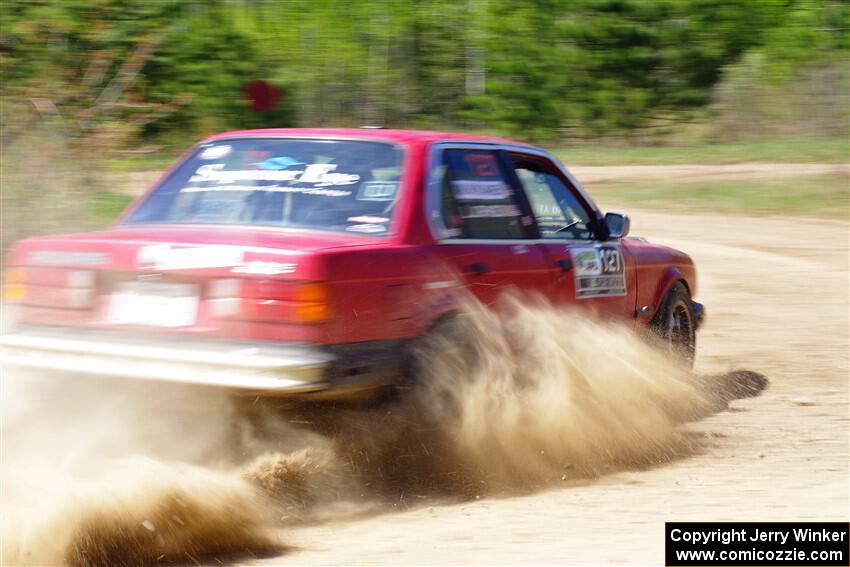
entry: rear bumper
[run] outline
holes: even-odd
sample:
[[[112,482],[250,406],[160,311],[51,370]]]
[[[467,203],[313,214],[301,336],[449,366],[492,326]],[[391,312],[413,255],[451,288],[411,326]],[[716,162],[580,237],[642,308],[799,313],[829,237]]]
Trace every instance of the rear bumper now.
[[[386,384],[398,369],[397,360],[388,365],[383,350],[372,345],[368,348],[348,348],[343,351],[313,345],[231,341],[212,339],[171,338],[117,335],[98,332],[57,330],[36,328],[0,335],[0,361],[8,365],[62,372],[181,383],[216,387],[247,395],[342,397]]]

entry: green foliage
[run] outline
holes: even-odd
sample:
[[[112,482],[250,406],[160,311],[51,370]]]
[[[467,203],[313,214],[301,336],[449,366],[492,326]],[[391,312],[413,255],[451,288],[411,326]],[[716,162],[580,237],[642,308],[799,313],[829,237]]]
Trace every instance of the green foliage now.
[[[95,193],[91,201],[91,211],[93,215],[95,225],[103,227],[107,226],[115,221],[124,210],[128,207],[132,200],[132,197],[123,194],[108,192]]]
[[[5,142],[33,121],[62,117],[71,139],[106,139],[106,146],[138,142],[181,145],[207,132],[231,128],[298,125],[323,126],[374,123],[410,127],[461,128],[505,132],[528,140],[629,135],[687,122],[714,99],[717,85],[755,69],[762,83],[780,84],[821,60],[847,60],[849,3],[837,0],[373,0],[367,2],[290,0],[219,0],[182,2],[178,0],[69,0],[46,2],[7,0],[0,9],[0,68],[4,76],[0,97],[14,102],[28,117],[3,115]],[[241,91],[246,82],[263,79],[284,91],[280,107],[260,115],[248,109]]]
[[[143,69],[139,87],[147,100],[162,104],[179,103],[167,117],[147,124],[144,131],[146,137],[179,130],[199,136],[223,130],[267,126],[288,126],[292,124],[291,105],[286,103],[277,108],[259,115],[248,108],[241,89],[252,81],[264,78],[270,62],[260,51],[257,40],[251,34],[238,30],[225,10],[214,5],[189,14],[171,29]]]
[[[633,132],[665,122],[689,120],[691,110],[706,105],[725,67],[736,62],[749,49],[776,44],[770,56],[798,64],[846,47],[847,30],[842,8],[806,0],[589,0],[524,2],[520,0],[490,0],[487,18],[487,93],[470,100],[473,107],[467,114],[484,124],[528,138],[558,138],[565,134],[596,137],[614,132]]]
[[[141,180],[123,174],[130,168],[161,170],[161,158],[212,132],[253,127],[386,125],[400,127],[457,129],[506,134],[529,140],[558,140],[571,147],[601,138],[645,141],[709,117],[715,140],[747,140],[767,136],[835,135],[846,162],[850,4],[843,0],[350,0],[4,0],[0,5],[0,136],[3,221],[0,249],[21,235],[98,226],[117,212]],[[261,114],[248,109],[242,88],[254,80],[265,80],[283,91],[281,105]],[[650,159],[618,150],[600,150],[574,149],[588,163]],[[723,151],[684,150],[667,156],[672,160],[728,159]],[[772,148],[737,155],[782,155],[786,161],[815,154]],[[822,155],[833,161],[837,151],[831,141]]]
[[[850,61],[848,57],[848,26],[850,22],[850,4],[843,2],[817,2],[813,0],[798,0],[789,6],[782,19],[765,31],[762,43],[745,52],[737,61],[724,67],[721,80],[715,85],[712,109],[717,140],[742,140],[781,135],[847,135],[850,124]]]

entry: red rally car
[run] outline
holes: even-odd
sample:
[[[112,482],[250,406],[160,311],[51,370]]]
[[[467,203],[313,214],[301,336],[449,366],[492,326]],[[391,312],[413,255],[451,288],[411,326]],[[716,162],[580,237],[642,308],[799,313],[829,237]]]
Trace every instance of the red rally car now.
[[[507,287],[541,294],[556,304],[573,303],[640,329],[652,328],[690,361],[704,307],[691,299],[697,290],[693,262],[684,252],[628,237],[629,219],[624,214],[602,213],[568,171],[550,153],[529,145],[495,138],[431,132],[370,129],[270,129],[217,134],[194,147],[107,231],[35,238],[17,242],[8,254],[3,297],[16,308],[13,329],[0,337],[4,363],[35,368],[214,385],[245,393],[324,398],[346,396],[392,382],[401,373],[407,344],[461,310],[470,293],[487,306]]]

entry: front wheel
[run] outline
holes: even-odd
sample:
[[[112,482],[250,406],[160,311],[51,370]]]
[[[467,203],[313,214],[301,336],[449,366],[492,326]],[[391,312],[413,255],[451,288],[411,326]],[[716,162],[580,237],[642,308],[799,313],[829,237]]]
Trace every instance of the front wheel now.
[[[693,367],[696,348],[696,317],[692,301],[689,293],[683,282],[677,282],[669,290],[659,310],[650,325],[655,334],[661,341],[663,348],[681,360],[689,367]]]

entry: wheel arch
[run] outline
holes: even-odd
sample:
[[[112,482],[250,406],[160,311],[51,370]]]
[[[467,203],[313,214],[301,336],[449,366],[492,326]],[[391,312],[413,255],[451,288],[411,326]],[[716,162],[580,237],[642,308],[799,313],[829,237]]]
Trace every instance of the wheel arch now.
[[[665,271],[659,280],[653,298],[653,313],[657,314],[661,308],[665,299],[672,288],[676,283],[681,282],[684,286],[691,297],[693,297],[693,287],[683,271],[675,266],[670,266]]]
[[[443,311],[430,320],[427,324],[422,327],[422,330],[419,336],[422,337],[426,336],[442,325],[451,321],[461,314],[461,309],[457,306],[453,306]]]

